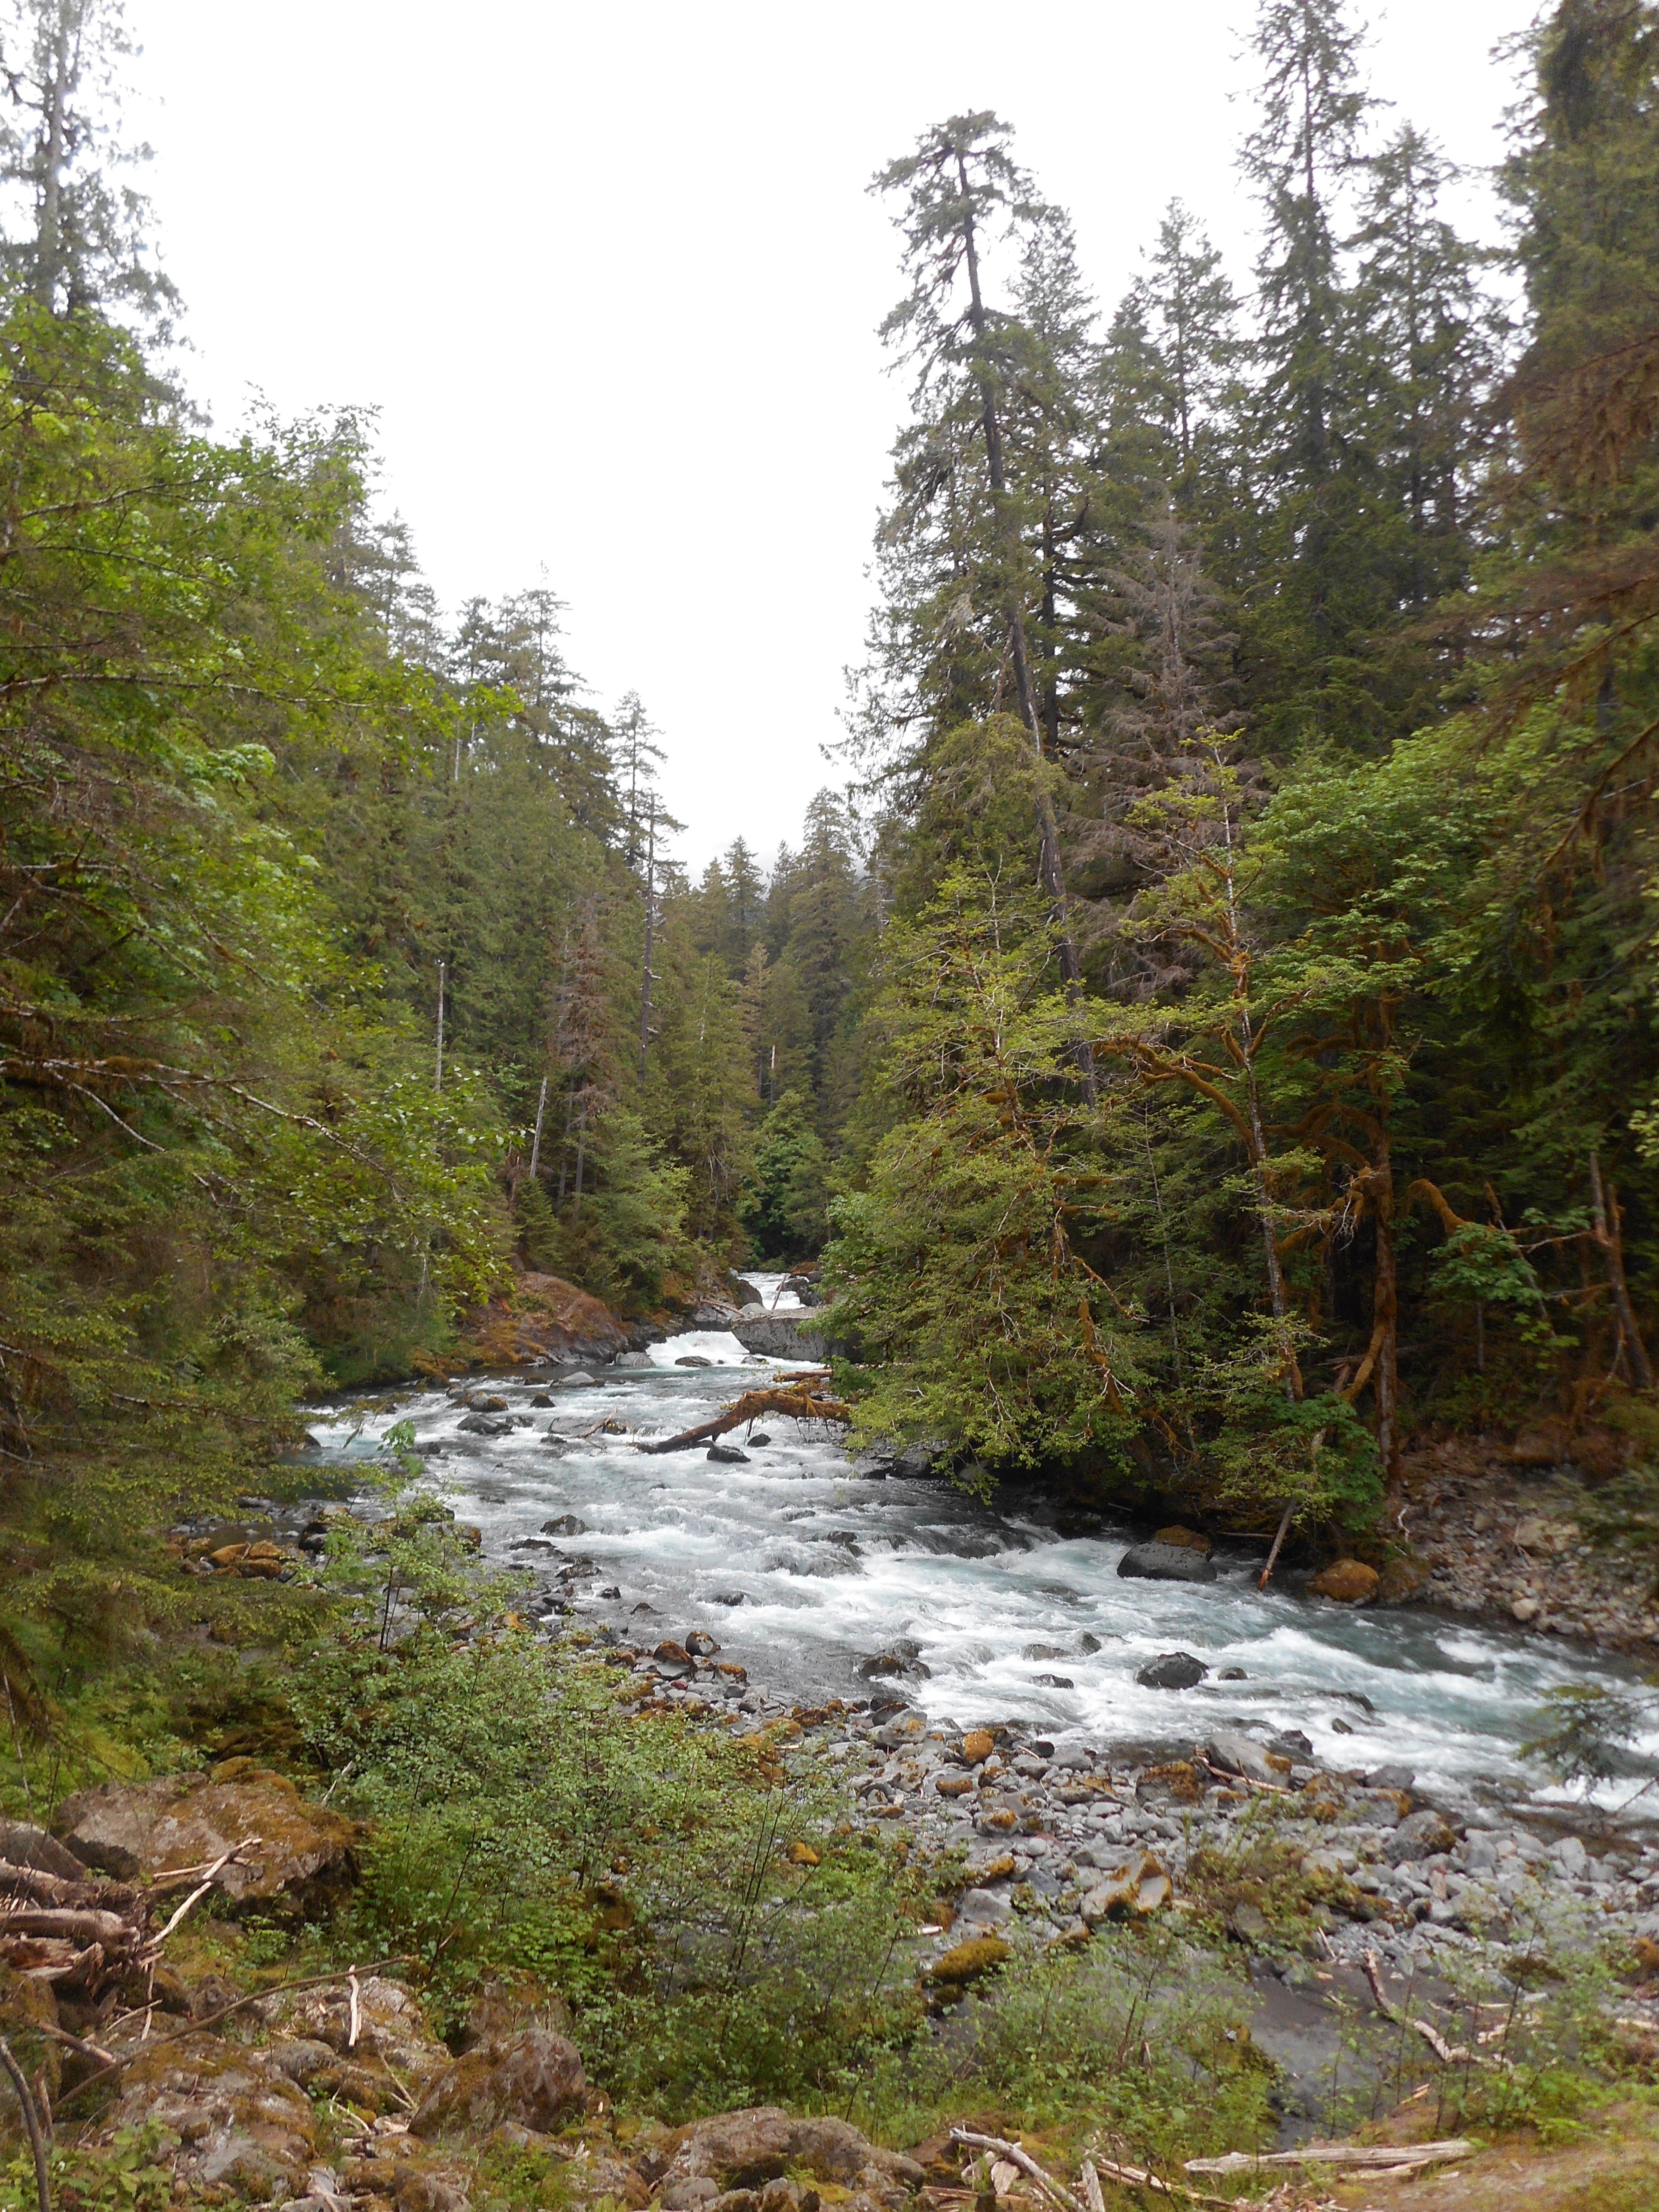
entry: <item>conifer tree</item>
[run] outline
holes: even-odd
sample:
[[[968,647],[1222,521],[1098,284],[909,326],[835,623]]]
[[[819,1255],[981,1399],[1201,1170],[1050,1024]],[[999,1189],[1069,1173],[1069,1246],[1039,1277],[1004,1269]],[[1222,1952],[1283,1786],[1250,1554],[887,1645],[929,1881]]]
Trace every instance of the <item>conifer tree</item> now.
[[[7,223],[0,256],[41,307],[68,315],[89,308],[151,325],[163,337],[179,296],[156,264],[150,244],[150,209],[147,198],[119,177],[151,157],[148,146],[124,144],[120,136],[120,66],[132,52],[119,0],[9,0],[0,17],[0,61],[8,97],[0,106],[0,183],[21,209]]]
[[[1162,372],[1165,407],[1176,461],[1168,488],[1183,513],[1191,513],[1206,467],[1206,453],[1237,371],[1241,348],[1237,330],[1238,302],[1219,254],[1183,202],[1175,198],[1161,220],[1157,243],[1131,295],[1143,310],[1145,329]]]
[[[872,189],[905,195],[899,216],[911,289],[885,319],[882,335],[916,364],[915,405],[918,417],[936,422],[939,443],[923,443],[928,467],[915,472],[911,501],[918,512],[947,502],[958,549],[955,598],[934,596],[933,614],[946,633],[972,623],[975,597],[995,617],[994,710],[1006,698],[1040,756],[1046,746],[1031,641],[1033,611],[1042,605],[1041,539],[1034,545],[1030,524],[1053,486],[1020,479],[1010,459],[1010,396],[1025,365],[1028,392],[1042,352],[1024,325],[987,300],[982,259],[984,246],[1000,230],[1012,229],[1030,248],[1036,233],[1056,226],[1008,151],[1009,131],[987,112],[952,118],[923,137],[915,153],[880,173]],[[1058,957],[1068,992],[1080,992],[1081,971],[1066,914],[1059,830],[1047,778],[1034,778],[1039,879],[1054,908]],[[1085,1090],[1094,1083],[1086,1042],[1079,1040],[1079,1060]],[[1074,319],[1070,299],[1055,297],[1057,329]],[[1058,287],[1068,285],[1061,255]]]

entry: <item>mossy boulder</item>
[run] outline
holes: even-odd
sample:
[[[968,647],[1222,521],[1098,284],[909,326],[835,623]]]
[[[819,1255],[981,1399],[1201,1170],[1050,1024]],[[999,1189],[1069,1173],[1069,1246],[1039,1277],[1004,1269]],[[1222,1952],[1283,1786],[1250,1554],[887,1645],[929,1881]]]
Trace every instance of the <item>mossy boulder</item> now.
[[[285,1895],[296,1908],[355,1879],[356,1828],[335,1813],[305,1801],[289,1779],[246,1759],[234,1759],[207,1776],[164,1777],[137,1784],[112,1782],[70,1797],[59,1806],[52,1825],[56,1836],[82,1864],[124,1880],[147,1881],[179,1869],[209,1865],[238,1845],[246,1846],[214,1876],[216,1885],[234,1905],[267,1904]]]

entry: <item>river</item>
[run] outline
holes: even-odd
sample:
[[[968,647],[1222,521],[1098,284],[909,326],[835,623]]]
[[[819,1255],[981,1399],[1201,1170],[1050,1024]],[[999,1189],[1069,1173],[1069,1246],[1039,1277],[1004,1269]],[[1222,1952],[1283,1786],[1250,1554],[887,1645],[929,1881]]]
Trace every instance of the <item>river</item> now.
[[[899,1687],[935,1721],[1025,1720],[1053,1736],[1110,1747],[1183,1748],[1218,1725],[1304,1732],[1319,1759],[1346,1769],[1407,1765],[1431,1793],[1559,1799],[1517,1747],[1546,1692],[1569,1685],[1627,1685],[1636,1670],[1617,1659],[1522,1631],[1471,1624],[1423,1607],[1362,1612],[1302,1595],[1289,1581],[1257,1592],[1258,1552],[1218,1550],[1214,1585],[1158,1584],[1116,1576],[1130,1531],[1106,1525],[1084,1534],[1024,1491],[981,1504],[937,1480],[858,1478],[836,1443],[777,1421],[743,1465],[711,1463],[702,1449],[646,1457],[629,1436],[579,1433],[615,1419],[635,1435],[664,1436],[691,1425],[762,1378],[733,1336],[682,1334],[653,1348],[649,1370],[598,1370],[595,1387],[554,1386],[551,1408],[531,1407],[546,1377],[489,1382],[532,1424],[490,1440],[460,1432],[465,1409],[436,1389],[370,1415],[343,1404],[311,1424],[328,1458],[353,1462],[373,1452],[393,1419],[411,1419],[434,1479],[461,1517],[479,1525],[489,1558],[550,1574],[558,1559],[515,1547],[562,1516],[584,1525],[554,1539],[565,1559],[583,1562],[567,1586],[579,1620],[611,1626],[644,1645],[703,1628],[769,1692],[805,1703],[870,1694],[858,1662],[908,1638],[927,1671]],[[1151,1656],[1188,1650],[1212,1670],[1200,1687],[1176,1693],[1139,1687],[1133,1677]],[[781,1279],[749,1275],[770,1301]],[[672,1364],[689,1354],[720,1363],[690,1370]]]

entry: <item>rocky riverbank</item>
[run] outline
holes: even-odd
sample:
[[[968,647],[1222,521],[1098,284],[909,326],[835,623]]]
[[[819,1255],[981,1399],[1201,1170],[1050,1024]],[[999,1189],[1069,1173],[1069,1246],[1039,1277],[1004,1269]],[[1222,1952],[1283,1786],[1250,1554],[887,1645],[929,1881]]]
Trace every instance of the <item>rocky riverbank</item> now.
[[[1406,1457],[1402,1529],[1412,1545],[1413,1595],[1469,1616],[1512,1620],[1538,1633],[1555,1635],[1644,1657],[1659,1656],[1659,1613],[1652,1559],[1633,1559],[1590,1541],[1581,1520],[1594,1495],[1583,1478],[1598,1474],[1608,1457],[1605,1449],[1584,1466],[1565,1457],[1566,1444],[1549,1436],[1524,1435],[1514,1442],[1459,1436],[1427,1446]]]

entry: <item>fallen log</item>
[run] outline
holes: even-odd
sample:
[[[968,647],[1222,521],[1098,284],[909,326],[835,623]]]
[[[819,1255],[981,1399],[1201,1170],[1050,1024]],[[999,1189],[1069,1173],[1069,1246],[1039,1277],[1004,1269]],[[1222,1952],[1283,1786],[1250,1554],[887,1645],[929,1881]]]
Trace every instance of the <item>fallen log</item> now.
[[[749,1391],[712,1419],[672,1437],[636,1444],[637,1450],[654,1455],[692,1448],[700,1443],[712,1442],[730,1431],[766,1415],[846,1425],[854,1418],[851,1407],[834,1400],[815,1395],[808,1383]]]
[[[137,1942],[137,1931],[128,1920],[115,1913],[98,1909],[22,1905],[0,1909],[0,1937],[13,1935],[40,1937],[61,1936],[82,1943],[99,1943],[116,1948],[130,1946]]]
[[[1193,2159],[1183,2162],[1186,2172],[1214,2175],[1236,2174],[1260,2168],[1285,2168],[1305,2165],[1324,2165],[1385,2174],[1405,2174],[1442,2161],[1448,2162],[1470,2155],[1476,2147],[1470,2139],[1457,2138],[1408,2145],[1369,2147],[1337,2144],[1307,2144],[1288,2152],[1258,2154],[1234,2152],[1221,2157]]]

